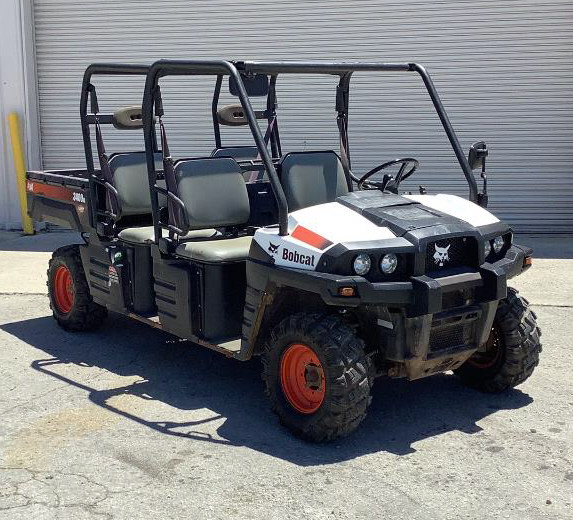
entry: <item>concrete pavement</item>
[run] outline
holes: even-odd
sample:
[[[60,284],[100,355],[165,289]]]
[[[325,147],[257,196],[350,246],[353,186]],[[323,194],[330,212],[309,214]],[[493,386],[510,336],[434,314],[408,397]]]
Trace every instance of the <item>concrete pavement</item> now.
[[[0,519],[190,518],[195,519],[349,519],[360,518],[463,519],[505,518],[513,520],[573,518],[573,419],[573,388],[571,384],[573,317],[569,296],[572,292],[573,240],[533,238],[538,250],[533,269],[512,283],[532,302],[543,331],[543,358],[533,376],[517,389],[502,395],[485,395],[463,387],[454,375],[442,375],[410,383],[403,381],[377,381],[368,418],[353,436],[328,445],[309,445],[290,436],[268,410],[257,361],[242,364],[117,315],[111,315],[100,332],[70,335],[57,327],[48,309],[44,277],[51,248],[76,238],[67,234],[0,240]]]

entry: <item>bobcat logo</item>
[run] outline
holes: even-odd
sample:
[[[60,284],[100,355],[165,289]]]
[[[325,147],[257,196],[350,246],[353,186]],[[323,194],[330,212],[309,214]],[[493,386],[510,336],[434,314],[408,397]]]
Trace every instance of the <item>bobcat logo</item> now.
[[[437,265],[441,267],[445,265],[445,263],[449,261],[449,256],[448,251],[451,245],[450,243],[447,247],[440,247],[437,245],[435,245],[435,252],[433,256],[434,261]]]
[[[269,242],[269,244],[268,251],[272,254],[274,255],[275,254],[279,251],[278,250],[280,244],[276,245]]]

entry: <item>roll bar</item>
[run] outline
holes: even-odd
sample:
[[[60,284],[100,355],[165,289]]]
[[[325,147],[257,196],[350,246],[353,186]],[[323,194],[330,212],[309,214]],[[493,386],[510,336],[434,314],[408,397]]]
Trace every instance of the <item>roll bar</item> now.
[[[420,75],[464,174],[469,187],[469,200],[478,202],[478,191],[476,182],[469,164],[429,74],[421,65],[414,63],[392,63],[280,62],[245,61],[233,62],[222,60],[159,60],[150,66],[127,64],[92,64],[86,70],[83,77],[80,103],[80,114],[87,170],[91,178],[95,173],[89,125],[96,123],[94,115],[86,113],[90,95],[95,94],[91,81],[92,75],[146,75],[142,112],[147,163],[154,223],[159,223],[158,193],[153,188],[156,176],[153,154],[158,151],[153,114],[156,91],[160,77],[172,75],[213,75],[217,77],[212,105],[214,119],[223,76],[231,76],[236,84],[240,101],[264,166],[267,171],[279,212],[279,231],[281,235],[287,235],[288,209],[286,198],[256,118],[240,74],[265,74],[271,76],[273,87],[279,74],[327,74],[339,76],[340,81],[337,93],[337,109],[342,120],[340,126],[342,156],[348,154],[348,144],[346,120],[348,112],[348,93],[350,78],[353,72],[414,72]],[[112,123],[112,114],[98,114],[99,123]],[[155,238],[157,243],[160,237],[159,225],[155,225]],[[350,159],[348,155],[345,162],[350,172]],[[215,127],[216,142],[220,143],[220,137]]]
[[[89,174],[93,174],[95,170],[92,151],[89,125],[95,122],[87,112],[88,99],[90,95],[91,78],[95,75],[139,75],[146,76],[149,70],[149,66],[126,64],[113,64],[97,63],[89,65],[84,73],[81,92],[80,103],[80,116],[86,161],[86,166]],[[100,115],[100,122],[105,123],[111,123],[107,115]]]
[[[159,208],[157,191],[154,189],[156,178],[153,150],[153,137],[154,133],[153,114],[158,83],[161,77],[173,75],[204,75],[227,76],[232,77],[236,84],[239,98],[261,158],[267,172],[269,179],[277,204],[279,216],[279,234],[284,235],[288,234],[288,210],[286,198],[256,119],[254,112],[239,72],[232,62],[221,60],[159,60],[150,67],[147,75],[143,99],[142,114],[145,144],[155,235],[155,242],[159,243],[161,237],[159,225]]]
[[[356,63],[350,62],[346,63],[334,62],[277,62],[245,61],[236,63],[237,68],[243,73],[261,73],[273,75],[285,74],[327,74],[340,76],[341,80],[340,85],[347,90],[350,77],[353,72],[416,72],[422,79],[463,172],[469,187],[469,201],[478,202],[478,191],[477,184],[467,159],[462,148],[431,78],[423,66],[416,63]],[[343,108],[347,112],[348,106]],[[347,136],[341,136],[344,140]]]
[[[266,109],[264,113],[266,114],[268,126],[267,131],[271,147],[272,158],[278,158],[282,155],[278,123],[276,113],[277,104],[276,91],[276,75],[271,75],[269,83],[269,88],[266,97]],[[218,74],[215,86],[211,106],[211,111],[215,141],[215,148],[220,150],[222,143],[220,125],[218,115],[218,105],[222,86],[223,76]],[[268,137],[265,134],[265,139]]]
[[[148,66],[143,65],[95,63],[88,66],[84,73],[81,90],[80,101],[80,117],[87,171],[90,182],[90,195],[93,201],[97,200],[97,185],[102,186],[109,194],[112,204],[115,209],[110,212],[103,211],[103,213],[116,219],[120,217],[120,213],[117,212],[118,198],[117,192],[110,183],[108,179],[104,180],[97,178],[94,163],[90,131],[90,124],[112,124],[114,115],[108,114],[94,114],[94,107],[98,113],[95,88],[90,81],[93,75],[137,75],[146,76],[149,70]],[[96,204],[91,204],[90,220],[91,226],[97,229],[98,225],[98,216],[101,212]],[[91,99],[92,113],[88,114],[88,103]],[[153,145],[157,150],[157,141],[154,135]]]

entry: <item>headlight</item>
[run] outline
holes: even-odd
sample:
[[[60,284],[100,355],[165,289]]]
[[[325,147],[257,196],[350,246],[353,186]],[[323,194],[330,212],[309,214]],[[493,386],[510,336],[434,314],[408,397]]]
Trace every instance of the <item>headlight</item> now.
[[[490,255],[492,247],[490,241],[485,241],[484,246],[484,257],[486,258]]]
[[[356,256],[353,263],[353,268],[356,274],[362,276],[366,275],[369,271],[371,266],[371,261],[369,255],[363,253]]]
[[[388,253],[383,256],[380,262],[380,268],[384,274],[389,274],[393,273],[396,269],[398,260],[396,255],[393,253]]]
[[[493,243],[493,249],[496,254],[500,253],[504,245],[504,240],[503,236],[498,236],[494,238]]]

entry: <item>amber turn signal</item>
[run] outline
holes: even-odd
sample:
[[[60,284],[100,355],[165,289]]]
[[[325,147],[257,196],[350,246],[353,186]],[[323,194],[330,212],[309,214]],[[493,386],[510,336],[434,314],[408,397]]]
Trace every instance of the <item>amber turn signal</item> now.
[[[351,297],[355,296],[355,288],[353,287],[339,287],[338,292],[339,296],[347,297]]]
[[[530,267],[532,264],[532,256],[526,256],[524,259],[523,266],[526,267]]]

